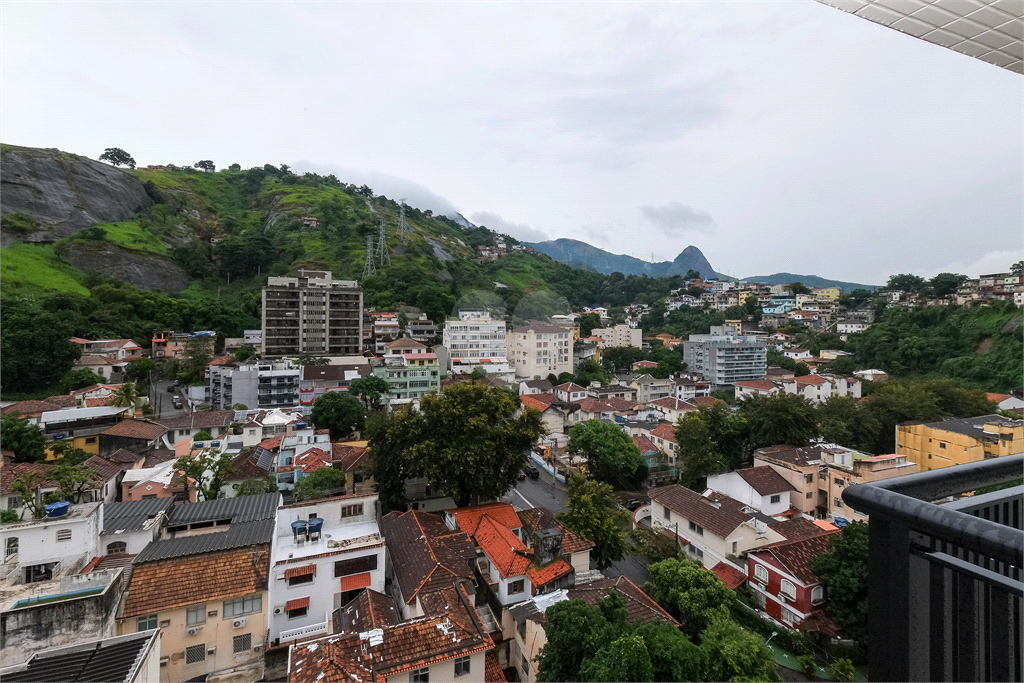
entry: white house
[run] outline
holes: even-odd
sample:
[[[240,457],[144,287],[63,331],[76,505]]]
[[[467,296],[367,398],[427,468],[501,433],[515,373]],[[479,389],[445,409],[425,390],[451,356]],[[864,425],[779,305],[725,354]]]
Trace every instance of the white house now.
[[[707,476],[707,493],[717,492],[727,495],[751,507],[768,516],[775,516],[783,513],[791,507],[791,493],[797,490],[783,477],[772,468],[765,466],[747,468],[726,473]]]
[[[565,402],[576,402],[588,397],[587,389],[572,382],[568,382],[554,387],[554,393],[559,400]]]
[[[824,376],[818,375],[806,375],[782,381],[783,387],[786,393],[799,395],[813,403],[822,403],[835,394],[832,382]]]
[[[769,395],[782,392],[782,388],[775,382],[766,379],[764,380],[758,380],[742,381],[734,383],[735,395],[736,399],[742,399],[759,395]]]
[[[73,573],[77,571],[98,554],[99,537],[103,526],[103,503],[94,502],[69,506],[68,512],[56,517],[46,517],[36,520],[4,524],[0,528],[0,534],[4,547],[4,569],[5,575],[17,570],[20,576],[20,583],[26,584],[50,580],[59,574]]]

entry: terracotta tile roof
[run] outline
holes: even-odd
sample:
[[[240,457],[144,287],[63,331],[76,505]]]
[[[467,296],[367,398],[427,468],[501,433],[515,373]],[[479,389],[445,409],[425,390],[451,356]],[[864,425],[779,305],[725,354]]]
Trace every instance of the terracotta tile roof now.
[[[85,407],[91,408],[94,407],[100,407],[110,405],[113,401],[115,397],[112,395],[106,397],[88,398],[85,399]]]
[[[526,510],[522,510],[517,513],[525,532],[531,537],[537,531],[550,528],[556,528],[562,531],[563,535],[562,542],[562,550],[564,554],[570,554],[585,551],[595,547],[594,543],[581,538],[573,532],[555,517],[553,512],[546,508],[538,507]]]
[[[578,401],[577,403],[583,412],[592,413],[608,413],[615,412],[615,408],[605,402],[590,398],[586,398]]]
[[[525,575],[531,561],[532,554],[512,531],[498,523],[488,516],[484,515],[473,537],[479,547],[486,555],[500,575],[505,578]]]
[[[358,465],[369,464],[369,448],[338,443],[332,444],[332,462],[340,467],[343,471],[350,471]]]
[[[307,474],[324,467],[331,467],[331,454],[325,450],[317,447],[312,447],[294,456],[291,465],[277,467],[279,472],[285,472],[297,470]]]
[[[759,494],[763,496],[782,493],[797,490],[785,479],[770,466],[765,465],[761,466],[741,469],[735,472]]]
[[[258,444],[258,447],[268,450],[279,450],[283,436],[283,434],[278,434],[278,435],[262,441]]]
[[[653,436],[667,440],[675,444],[675,426],[671,424],[661,424],[651,432]]]
[[[572,382],[567,382],[554,387],[556,391],[562,391],[568,393],[574,393],[585,392],[586,388],[576,384]]]
[[[747,578],[744,573],[729,563],[721,561],[709,570],[713,573],[730,589],[736,589],[745,582]]]
[[[542,393],[536,394],[529,395],[529,398],[533,400],[542,402],[549,405],[553,403],[560,402],[558,398],[555,394],[551,393]]]
[[[402,622],[402,618],[396,607],[392,597],[366,588],[353,600],[333,613],[334,633],[358,633],[367,631],[387,625],[394,625]]]
[[[519,398],[523,406],[523,407],[543,412],[551,407],[551,402],[546,402],[537,398],[538,395],[524,395]]]
[[[700,407],[712,407],[716,405],[726,406],[728,405],[724,400],[709,396],[701,396],[690,399],[690,402]]]
[[[314,432],[315,435],[319,435],[328,434],[330,433],[330,429],[326,428],[322,429],[316,429]]]
[[[251,447],[244,450],[232,460],[233,471],[229,477],[234,480],[242,479],[261,478],[268,476],[270,470],[264,470],[257,465],[256,447]]]
[[[160,424],[144,420],[128,419],[124,419],[102,432],[103,435],[139,439],[143,439],[149,441],[157,439],[167,433],[168,428]]]
[[[127,468],[122,465],[96,455],[95,455],[82,462],[82,466],[90,468],[95,472],[102,482],[107,482],[115,478],[123,472]]]
[[[150,451],[146,452],[145,457],[144,467],[153,467],[164,462],[177,459],[177,455],[173,450],[157,448]]]
[[[49,463],[11,463],[0,468],[0,495],[11,494],[13,481],[22,475],[36,473],[33,483],[33,488],[54,488],[58,486],[57,482],[47,478],[53,465]]]
[[[573,571],[573,567],[560,559],[550,563],[544,567],[537,567],[532,565],[527,569],[526,574],[531,583],[535,595],[538,588],[567,574]]]
[[[634,445],[640,450],[641,454],[644,454],[652,452],[660,452],[656,445],[647,437],[643,435],[634,435],[632,438]]]
[[[814,610],[800,625],[801,630],[806,631],[817,631],[833,637],[840,636],[840,630],[837,624],[822,610]]]
[[[637,402],[622,398],[616,397],[607,397],[601,400],[616,411],[622,411],[633,410],[639,405]]]
[[[985,393],[988,400],[995,403],[999,403],[1008,399],[1012,398],[1012,396],[1007,394],[989,393]]]
[[[628,617],[630,621],[638,619],[648,623],[655,621],[665,621],[678,626],[678,622],[630,580],[624,576],[618,576],[599,580],[571,588],[567,592],[568,599],[582,599],[593,606],[608,594],[609,590],[613,588],[617,590],[626,602]]]
[[[498,657],[495,651],[486,652],[485,659],[485,668],[484,679],[485,683],[508,683],[507,679],[500,665]]]
[[[817,375],[806,375],[804,376],[795,377],[794,381],[798,384],[823,385],[828,381]]]
[[[789,540],[776,543],[750,550],[748,554],[759,554],[766,553],[772,556],[792,575],[806,585],[816,583],[820,580],[810,569],[811,561],[817,556],[829,551],[832,533],[828,533],[817,536],[796,540]]]
[[[683,400],[672,397],[666,397],[649,402],[648,405],[655,406],[672,410],[685,412],[697,410],[697,408],[692,401]]]
[[[768,460],[790,463],[801,467],[820,464],[822,459],[822,449],[818,446],[799,448],[787,445],[779,445],[757,450],[753,453],[755,458],[761,457]]]
[[[510,529],[520,528],[522,524],[513,506],[507,503],[490,503],[481,505],[451,509],[444,511],[453,518],[458,528],[471,536],[475,533],[483,516],[487,515],[500,524]]]
[[[665,506],[688,520],[700,525],[720,538],[725,538],[741,524],[752,519],[752,514],[743,511],[744,505],[735,499],[720,494],[710,497],[706,497],[677,484],[649,489],[648,494],[652,501]]]
[[[447,528],[438,516],[418,511],[409,511],[404,513],[392,512],[382,518],[381,525],[397,580],[404,600],[411,605],[418,593],[427,592],[452,585],[459,578],[474,579],[470,562],[475,556],[472,542],[467,534],[461,531],[454,532]]]
[[[426,345],[407,337],[404,337],[384,344],[385,349],[427,349]]]
[[[778,388],[772,381],[766,380],[752,380],[750,381],[743,381],[735,382],[733,386],[738,387],[766,391],[770,391]]]
[[[234,422],[235,410],[217,410],[215,411],[204,411],[194,412],[172,418],[162,419],[159,423],[170,429],[180,430],[185,429],[208,429],[216,427],[227,428]]]
[[[184,557],[135,564],[123,614],[127,618],[197,603],[221,600],[248,595],[266,589],[270,558],[270,545],[261,545],[248,548],[197,554]],[[264,611],[268,608],[264,597]]]
[[[632,366],[634,368],[656,368],[658,364],[656,362],[645,360],[634,362]]]
[[[4,407],[0,409],[0,414],[5,414],[16,413],[26,417],[39,417],[44,412],[58,410],[67,406],[59,405],[52,400],[57,398],[52,396],[47,400],[30,400],[20,401]],[[72,397],[72,405],[74,405],[74,401]]]
[[[417,619],[358,633],[339,634],[294,645],[291,651],[288,677],[290,681],[315,681],[319,683],[350,683],[354,681],[382,680],[422,667],[492,649],[495,645],[484,629],[465,589],[450,591],[461,605],[450,614]],[[463,623],[463,618],[471,623]]]
[[[111,360],[105,356],[101,355],[87,354],[89,355],[83,355],[73,363],[77,367],[107,366],[114,365],[124,361]]]
[[[783,536],[787,540],[791,541],[804,539],[828,534],[831,530],[819,526],[816,522],[800,517],[793,518],[770,525],[769,528]],[[836,527],[829,525],[833,531]]]

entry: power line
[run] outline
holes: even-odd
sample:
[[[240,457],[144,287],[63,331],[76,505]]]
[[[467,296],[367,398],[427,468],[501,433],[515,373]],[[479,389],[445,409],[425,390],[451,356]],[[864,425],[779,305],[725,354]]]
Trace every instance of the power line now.
[[[380,265],[390,265],[390,254],[387,246],[385,228],[385,219],[381,215],[378,236],[378,245],[377,254]]]
[[[373,235],[367,235],[367,242],[366,255],[363,276],[364,279],[374,276],[376,274],[376,270],[374,260],[373,239]]]
[[[410,230],[405,218],[405,198],[399,200],[401,203],[400,207],[399,228],[399,236],[402,241],[403,242],[407,241],[407,234]]]

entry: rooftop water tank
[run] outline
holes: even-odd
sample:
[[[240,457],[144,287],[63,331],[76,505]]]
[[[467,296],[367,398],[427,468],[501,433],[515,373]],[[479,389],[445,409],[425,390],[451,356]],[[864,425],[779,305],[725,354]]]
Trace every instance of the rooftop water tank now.
[[[220,447],[220,441],[215,441],[211,442],[211,447],[216,448]]]
[[[309,520],[308,521],[308,531],[311,536],[314,532],[318,534],[321,532],[324,520],[321,518],[314,518]]]
[[[47,504],[44,509],[47,517],[58,517],[66,514],[70,506],[70,502],[65,501],[64,501]]]
[[[298,520],[291,523],[291,527],[294,535],[304,534],[307,533],[307,522],[303,520]]]
[[[307,424],[304,422],[299,422],[297,423],[296,424],[296,429],[302,429],[306,428]]]

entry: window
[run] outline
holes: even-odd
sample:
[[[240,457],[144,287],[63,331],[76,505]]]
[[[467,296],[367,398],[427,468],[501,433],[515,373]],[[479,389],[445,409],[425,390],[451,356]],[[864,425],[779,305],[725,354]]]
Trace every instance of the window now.
[[[145,631],[157,628],[157,614],[153,614],[147,616],[137,617],[137,632]]]
[[[508,595],[513,595],[523,593],[525,589],[525,580],[521,579],[516,581],[510,582],[508,585]]]
[[[205,644],[193,645],[195,646],[186,647],[185,653],[186,665],[205,661],[206,655],[206,648]]]
[[[19,496],[10,496],[7,500],[7,509],[16,509],[22,506],[22,498]]]
[[[262,597],[259,593],[242,598],[238,598],[233,600],[224,601],[223,616],[226,619],[262,611]]]
[[[734,541],[732,543],[732,554],[735,555],[737,554],[738,544],[738,542]]]
[[[839,508],[843,508],[844,506],[842,499],[838,497],[834,497],[834,507]]]
[[[670,519],[670,510],[666,507],[668,506],[663,506],[663,516],[666,520]]]
[[[806,499],[812,499],[814,496],[814,492],[812,491],[810,491],[806,493]]]
[[[61,529],[56,532],[56,541],[61,542],[70,541],[72,538],[72,529]]]
[[[286,611],[287,613],[288,619],[299,618],[306,616],[308,613],[308,606],[305,606]]]
[[[704,530],[702,526],[698,525],[691,521],[689,524],[689,529],[702,537]]]
[[[376,554],[345,560],[335,562],[335,570],[334,574],[335,578],[345,576],[372,571],[377,569],[378,563]]]
[[[840,478],[836,478],[835,481],[836,486],[840,487],[844,487],[845,482],[844,480]]]
[[[703,551],[691,544],[687,546],[689,552],[697,558],[702,560],[704,555]]]
[[[782,619],[785,624],[792,625],[797,619],[797,615],[792,611],[784,607],[782,609]]]
[[[341,517],[343,518],[357,516],[362,516],[364,512],[364,505],[361,503],[359,504],[343,506],[341,512]]]
[[[805,483],[812,483],[813,481],[813,474],[806,474],[805,477]]]
[[[206,608],[205,603],[187,608],[186,622],[188,626],[191,626],[205,623],[206,619]]]
[[[811,598],[812,600],[812,604],[818,604],[824,601],[824,588],[821,586],[815,586],[812,590]]]
[[[288,583],[289,587],[313,582],[315,578],[315,573],[309,573],[304,575],[294,576],[289,578]]]
[[[410,683],[429,683],[429,667],[422,667],[424,668],[415,669],[410,672]]]
[[[108,544],[106,550],[108,555],[113,554],[122,554],[127,552],[127,546],[126,542],[116,541]]]
[[[455,677],[459,677],[470,673],[470,656],[465,656],[455,660]]]
[[[755,579],[763,583],[768,584],[768,572],[766,566],[759,564],[755,564],[754,571]]]
[[[770,503],[774,504],[775,503],[779,503],[781,500],[781,495],[772,495],[770,499]]]
[[[244,634],[233,637],[233,653],[236,654],[247,652],[252,648],[252,634]]]
[[[787,579],[782,579],[780,589],[780,595],[784,596],[792,600],[795,600],[796,594],[795,589],[795,585]]]

